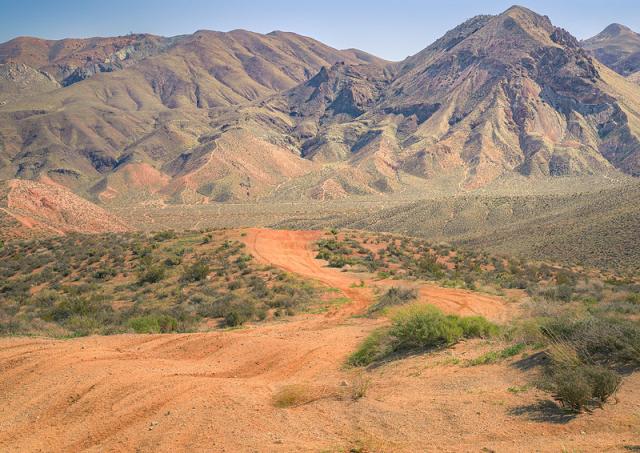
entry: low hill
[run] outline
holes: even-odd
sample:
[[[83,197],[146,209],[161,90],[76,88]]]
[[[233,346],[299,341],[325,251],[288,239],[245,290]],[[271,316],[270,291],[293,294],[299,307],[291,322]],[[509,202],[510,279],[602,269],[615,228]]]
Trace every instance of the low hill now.
[[[123,232],[129,229],[126,224],[112,214],[76,195],[64,187],[56,185],[24,180],[12,180],[1,184],[0,189],[0,218],[3,225],[0,239],[8,239],[18,237],[25,237],[58,235],[71,232],[86,233]]]

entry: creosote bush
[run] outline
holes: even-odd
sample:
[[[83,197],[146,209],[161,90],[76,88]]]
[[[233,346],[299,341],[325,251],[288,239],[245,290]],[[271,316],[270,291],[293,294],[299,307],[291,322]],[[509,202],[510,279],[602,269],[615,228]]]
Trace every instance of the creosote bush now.
[[[551,349],[550,356],[551,360],[540,386],[547,390],[567,409],[577,412],[584,410],[590,410],[595,407],[602,407],[616,392],[621,382],[621,377],[613,371],[603,366],[584,363],[570,346],[565,344]]]

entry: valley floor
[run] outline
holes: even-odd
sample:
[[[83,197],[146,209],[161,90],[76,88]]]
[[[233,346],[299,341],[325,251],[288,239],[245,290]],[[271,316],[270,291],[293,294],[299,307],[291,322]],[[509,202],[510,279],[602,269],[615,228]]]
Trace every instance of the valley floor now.
[[[369,332],[386,321],[358,316],[372,303],[376,286],[391,284],[325,266],[314,258],[313,245],[322,233],[250,229],[241,238],[257,259],[341,290],[351,301],[322,314],[300,314],[288,320],[216,332],[188,334],[95,336],[69,340],[37,338],[0,338],[0,451],[137,451],[141,452],[170,451],[234,452],[245,451],[363,451],[376,452],[421,451],[634,451],[640,448],[640,373],[624,379],[617,404],[574,418],[555,409],[544,393],[526,386],[531,369],[517,360],[471,367],[458,364],[486,350],[486,341],[465,341],[452,349],[390,362],[365,371],[344,368],[344,361]],[[419,287],[421,299],[447,312],[465,315],[480,314],[500,323],[518,316],[519,305],[502,298],[469,291],[405,282]],[[290,388],[307,394],[306,404],[284,408],[276,407],[273,397]]]

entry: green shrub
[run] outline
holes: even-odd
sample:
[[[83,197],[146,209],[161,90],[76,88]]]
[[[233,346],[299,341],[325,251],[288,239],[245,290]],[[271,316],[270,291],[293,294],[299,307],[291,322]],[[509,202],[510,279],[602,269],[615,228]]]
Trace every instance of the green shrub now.
[[[152,240],[159,242],[165,241],[171,239],[175,239],[177,236],[176,232],[172,230],[167,230],[160,232],[156,233],[152,236]]]
[[[182,276],[182,280],[186,282],[195,282],[203,280],[207,277],[210,271],[209,265],[202,261],[198,261],[186,267]]]
[[[400,310],[394,314],[392,326],[389,333],[393,340],[392,345],[394,350],[417,350],[452,344],[463,338],[464,332],[458,321],[457,317],[444,315],[441,311],[432,306],[426,305],[413,305]]]
[[[64,324],[67,329],[72,332],[73,336],[86,336],[99,331],[101,327],[100,323],[94,318],[88,316],[82,315],[74,315],[67,320]]]
[[[542,333],[551,340],[556,342],[560,341],[568,344],[576,350],[582,360],[592,361],[598,364],[613,367],[640,367],[640,325],[635,321],[607,317],[589,316],[576,319],[565,317],[557,317],[546,320],[541,327]]]
[[[128,326],[137,333],[165,333],[177,331],[178,326],[178,322],[174,317],[163,314],[150,314],[148,315],[140,316],[133,318],[128,321]]]
[[[485,365],[486,364],[494,363],[500,360],[515,356],[524,350],[526,346],[524,343],[517,343],[507,347],[500,351],[491,351],[480,356],[467,362],[469,366]]]
[[[257,314],[256,305],[250,301],[240,301],[229,307],[224,315],[224,320],[226,325],[232,327],[241,325],[248,321],[252,320]]]
[[[458,322],[463,331],[464,337],[469,338],[488,338],[497,335],[499,331],[499,327],[480,316],[474,316],[470,317],[465,317],[459,318]]]
[[[112,311],[111,306],[106,304],[105,298],[98,296],[94,297],[69,296],[64,298],[55,306],[50,310],[46,317],[57,322],[64,321],[74,316],[94,317],[100,312]]]
[[[36,295],[32,297],[32,301],[40,308],[50,308],[54,306],[58,301],[60,297],[56,291],[50,290],[45,289],[37,293]]]
[[[352,366],[366,366],[382,358],[389,353],[388,336],[388,331],[385,329],[380,329],[375,331],[366,338],[354,353],[349,356],[347,363]]]
[[[490,336],[497,332],[498,327],[479,317],[474,317],[469,320],[453,315],[446,315],[433,306],[415,304],[399,308],[392,316],[392,324],[390,328],[374,331],[348,359],[348,363],[355,366],[365,365],[384,358],[393,352],[422,351],[432,348],[451,345],[466,337]]]
[[[445,274],[442,266],[438,263],[436,258],[429,254],[425,254],[417,263],[417,268],[418,274],[424,276],[436,279],[442,278]]]
[[[164,279],[165,275],[165,270],[163,266],[157,265],[152,265],[146,267],[140,272],[138,280],[140,284],[149,283],[156,283]]]

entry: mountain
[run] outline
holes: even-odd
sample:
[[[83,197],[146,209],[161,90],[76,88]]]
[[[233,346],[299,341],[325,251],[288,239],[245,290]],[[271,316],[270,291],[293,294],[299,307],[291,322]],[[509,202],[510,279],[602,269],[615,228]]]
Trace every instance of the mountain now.
[[[627,27],[619,24],[611,24],[597,35],[582,42],[583,47],[593,54],[598,60],[620,74],[625,76],[629,76],[640,71],[640,35]],[[637,79],[640,75],[636,74],[633,79]]]
[[[639,134],[640,90],[592,59],[569,33],[553,26],[548,19],[521,7],[514,7],[497,16],[478,16],[464,23],[419,53],[396,65],[379,70],[337,65],[323,70],[306,84],[267,101],[266,108],[288,117],[289,129],[280,129],[305,158],[350,164],[346,168],[334,169],[320,182],[334,188],[334,192],[360,193],[394,191],[398,186],[416,183],[409,176],[428,181],[448,175],[458,179],[463,188],[481,187],[507,174],[521,174],[533,177],[606,174],[617,169],[633,175],[640,174],[640,149]],[[257,118],[255,122],[273,132],[272,141],[277,141],[279,131]]]
[[[275,32],[265,35],[238,30],[227,33],[201,31],[191,35],[164,40],[146,35],[109,39],[46,41],[20,37],[1,46],[0,62],[28,67],[46,74],[55,74],[64,87],[42,96],[20,96],[0,108],[0,177],[36,179],[44,175],[88,197],[107,183],[103,178],[118,179],[123,166],[135,163],[151,167],[159,174],[164,163],[173,169],[181,166],[171,161],[208,138],[210,116],[216,116],[216,109],[244,103],[294,86],[310,77],[322,67],[338,62],[385,64],[381,60],[357,50],[338,51],[311,39],[291,33]],[[104,71],[94,71],[93,76],[69,84],[68,68],[83,68],[85,76],[93,72],[77,62],[114,60],[114,52],[122,57],[119,64]],[[132,40],[157,43],[153,50],[133,54],[119,53],[137,45]],[[185,178],[173,184],[182,188]],[[163,180],[177,175],[161,175]]]
[[[62,87],[33,96],[22,96],[0,108],[0,178],[49,179],[95,201],[124,204],[152,200],[174,203],[198,203],[264,199],[330,199],[365,195],[398,194],[420,195],[437,187],[452,191],[477,189],[516,174],[531,178],[629,174],[640,175],[640,88],[592,58],[573,36],[527,8],[513,7],[498,16],[478,16],[463,23],[420,52],[399,63],[390,63],[356,50],[338,51],[311,39],[283,31],[264,35],[243,31],[225,33],[205,31],[173,38],[134,35],[103,42],[101,37],[72,46],[67,39],[56,43],[29,40],[32,51],[14,41],[1,45],[0,62],[25,65],[53,77]],[[81,61],[113,61],[117,52],[123,57],[103,71],[86,67]],[[70,79],[65,67],[84,68],[83,76]]]

